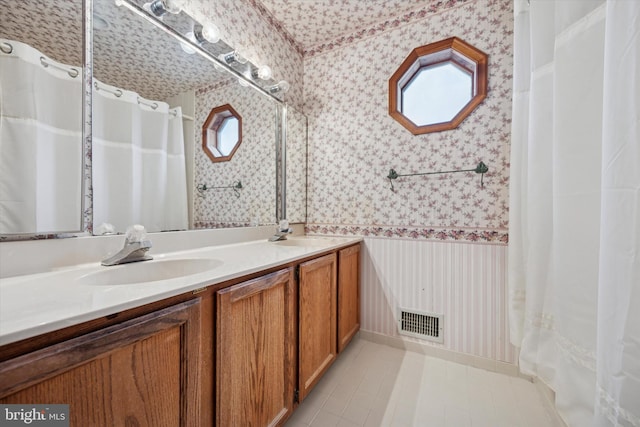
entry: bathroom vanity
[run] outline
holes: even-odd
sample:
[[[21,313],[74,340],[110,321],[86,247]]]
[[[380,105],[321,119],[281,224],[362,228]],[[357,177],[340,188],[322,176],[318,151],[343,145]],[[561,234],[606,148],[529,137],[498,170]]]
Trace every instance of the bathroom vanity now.
[[[335,360],[359,329],[359,285],[360,239],[300,237],[273,243],[259,241],[205,248],[160,256],[138,264],[141,272],[151,269],[143,264],[165,268],[182,267],[187,276],[121,285],[111,277],[127,277],[120,273],[108,273],[112,267],[86,267],[3,280],[3,295],[13,285],[28,294],[42,286],[29,281],[50,279],[49,304],[39,309],[45,311],[62,298],[78,298],[73,304],[82,307],[78,313],[59,314],[53,307],[49,317],[33,313],[34,320],[29,324],[29,309],[38,311],[38,293],[32,293],[35,304],[15,301],[23,317],[1,329],[0,366],[0,403],[69,403],[71,425],[225,426],[238,425],[282,425]],[[121,270],[138,267],[133,264],[116,267]],[[139,280],[149,277],[139,272]],[[87,282],[93,277],[96,285]]]

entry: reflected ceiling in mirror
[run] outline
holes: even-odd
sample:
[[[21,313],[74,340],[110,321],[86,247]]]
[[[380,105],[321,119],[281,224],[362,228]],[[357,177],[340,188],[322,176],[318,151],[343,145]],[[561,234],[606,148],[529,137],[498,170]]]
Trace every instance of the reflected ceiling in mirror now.
[[[389,114],[415,135],[454,129],[479,105],[486,96],[487,88],[487,55],[458,38],[454,37],[414,49],[389,80]]]
[[[82,66],[83,30],[82,0],[53,0],[45,2],[41,0],[3,0],[0,9],[0,37],[9,39],[18,40],[29,45],[38,50],[48,57],[58,62],[80,67]]]
[[[232,77],[221,69],[216,70],[211,62],[199,55],[187,52],[179,41],[172,37],[123,6],[117,6],[113,0],[94,0],[94,21],[104,23],[94,27],[93,41],[94,47],[94,77],[104,83],[138,93],[142,98],[164,101],[180,93],[218,83]],[[163,19],[164,23],[183,33],[193,32],[194,23],[189,16],[182,14],[167,14]],[[223,41],[214,45],[221,53],[230,49]]]
[[[94,0],[94,21],[102,23],[94,32],[94,47],[101,53],[94,61],[98,70],[93,75],[100,80],[104,74],[115,80],[114,85],[135,88],[142,97],[162,99],[188,89],[216,84],[218,79],[239,78],[270,97],[270,89],[276,85],[270,73],[260,72],[270,68],[252,63],[218,37],[216,24],[207,22],[199,23],[186,13],[178,8],[172,13],[154,5],[163,5],[168,2],[161,0],[147,1],[143,0]],[[150,26],[160,27],[162,35],[150,37]],[[209,69],[213,64],[217,71],[212,74]],[[138,70],[135,76],[128,70]],[[181,2],[170,2],[177,5]]]

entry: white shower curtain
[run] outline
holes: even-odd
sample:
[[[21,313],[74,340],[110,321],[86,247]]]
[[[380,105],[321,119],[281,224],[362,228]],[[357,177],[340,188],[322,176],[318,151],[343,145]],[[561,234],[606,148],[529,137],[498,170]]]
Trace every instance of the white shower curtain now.
[[[633,0],[564,0],[560,1],[518,0],[515,4],[515,49],[514,96],[511,161],[509,271],[511,341],[520,348],[520,367],[523,372],[539,377],[556,392],[556,407],[569,426],[640,426],[640,2]]]
[[[124,232],[129,225],[142,224],[149,231],[185,230],[188,225],[186,176],[181,108],[170,109],[167,103],[142,99],[136,93],[124,90],[95,81],[98,89],[93,91],[92,142],[93,149],[92,172],[94,230],[104,224],[112,224],[118,232]]]
[[[48,58],[29,45],[12,40],[0,39],[0,143],[0,234],[67,232],[80,230],[82,226],[81,188],[82,170],[82,68],[58,63]]]

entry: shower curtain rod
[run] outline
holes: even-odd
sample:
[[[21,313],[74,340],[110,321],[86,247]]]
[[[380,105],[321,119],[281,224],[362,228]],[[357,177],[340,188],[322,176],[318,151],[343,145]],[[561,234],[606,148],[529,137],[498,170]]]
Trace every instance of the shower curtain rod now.
[[[78,77],[80,73],[77,69],[70,66],[65,67],[54,62],[47,62],[48,58],[44,56],[40,56],[40,63],[44,68],[51,67],[65,72],[72,78]],[[12,54],[14,50],[13,46],[10,42],[3,41],[0,45],[0,51],[8,55]]]
[[[43,56],[40,57],[40,62],[43,67],[46,68],[50,66],[59,70],[67,72],[67,73],[70,77],[75,78],[80,74],[78,70],[75,68],[70,67],[68,68],[64,67],[52,62],[53,63],[48,63],[46,58]]]
[[[155,110],[158,108],[158,103],[156,102],[147,102],[142,98],[141,97],[137,97],[137,100],[138,104],[147,106]]]
[[[97,81],[94,81],[94,88],[97,90],[102,90],[106,92],[110,93],[119,98],[120,97],[123,95],[123,91],[119,89],[113,90],[108,89],[104,87],[100,87],[100,86]]]
[[[119,98],[123,95],[123,91],[120,89],[111,90],[104,87],[100,87],[97,81],[94,81],[94,88],[97,90],[102,90],[106,92],[110,93]],[[138,104],[147,106],[155,110],[159,107],[158,102],[148,102],[142,98],[138,96],[137,99]],[[177,117],[177,112],[178,111],[174,110],[169,112],[171,114],[175,117]]]

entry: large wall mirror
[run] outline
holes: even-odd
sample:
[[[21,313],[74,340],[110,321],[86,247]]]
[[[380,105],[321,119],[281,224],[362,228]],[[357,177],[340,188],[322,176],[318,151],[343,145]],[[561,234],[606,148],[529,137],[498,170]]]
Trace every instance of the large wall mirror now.
[[[61,0],[46,2],[39,0],[5,0],[0,8],[0,236],[6,237],[36,234],[40,235],[79,232],[83,229],[83,76],[83,0]]]
[[[52,107],[42,128],[58,128],[46,120],[59,117],[72,126],[57,133],[68,138],[57,145],[44,145],[39,133],[31,142],[1,153],[0,220],[11,219],[17,224],[2,224],[0,238],[12,239],[14,235],[77,233],[82,231],[83,221],[94,234],[121,233],[132,223],[141,223],[150,231],[182,230],[193,228],[253,226],[276,223],[276,168],[279,163],[276,155],[277,113],[285,106],[273,95],[284,88],[237,54],[223,41],[209,41],[207,31],[185,13],[165,13],[156,7],[166,4],[161,1],[115,0],[93,0],[87,10],[93,9],[93,63],[93,79],[89,84],[76,83],[73,89],[47,83],[39,86],[30,81],[22,86],[20,97],[28,101],[37,95],[51,95],[48,101],[29,101],[35,105]],[[17,41],[33,48],[31,64],[67,80],[74,78],[73,66],[82,74],[83,4],[90,0],[55,0],[43,6],[42,0],[8,0],[0,10],[0,39]],[[231,104],[243,119],[243,141],[230,161],[214,165],[202,150],[201,127],[212,107]],[[92,128],[90,157],[83,158],[82,87],[92,89]],[[5,106],[15,73],[2,66],[2,113],[12,111]],[[89,201],[83,213],[83,170],[92,174],[92,191],[84,195]],[[238,76],[261,75],[260,85],[246,85],[247,80]],[[190,39],[200,43],[207,38],[201,45],[207,54],[194,53],[194,45],[183,42]],[[28,217],[50,221],[41,226],[36,220],[26,223]],[[71,219],[59,225],[50,222],[67,216]],[[2,43],[0,55],[6,55],[10,45]],[[44,198],[36,203],[25,196]],[[161,13],[163,29],[156,26]],[[212,57],[224,59],[224,67]],[[43,173],[49,168],[55,179]],[[3,116],[3,130],[14,131],[7,127]],[[196,191],[199,186],[208,188],[206,192]],[[34,211],[42,205],[44,215]],[[296,167],[306,167],[306,159]],[[22,78],[34,75],[24,72]]]

